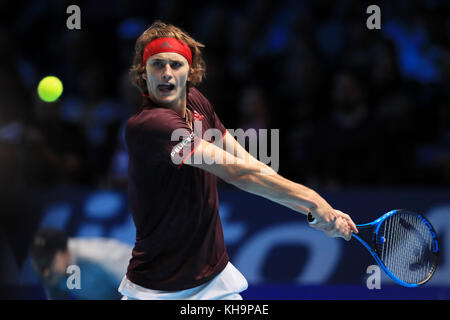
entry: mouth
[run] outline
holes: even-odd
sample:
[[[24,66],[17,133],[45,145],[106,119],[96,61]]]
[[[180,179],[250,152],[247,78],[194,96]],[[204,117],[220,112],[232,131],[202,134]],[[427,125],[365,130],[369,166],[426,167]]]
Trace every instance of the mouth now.
[[[166,84],[161,84],[157,86],[158,90],[163,93],[168,93],[172,92],[175,88],[175,85],[173,84],[168,83]]]

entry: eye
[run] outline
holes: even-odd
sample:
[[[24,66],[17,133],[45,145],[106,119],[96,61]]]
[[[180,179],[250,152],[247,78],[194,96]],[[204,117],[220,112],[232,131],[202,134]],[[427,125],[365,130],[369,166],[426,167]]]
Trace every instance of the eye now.
[[[173,69],[177,69],[179,68],[183,65],[182,64],[181,62],[173,61],[171,62],[171,66]]]
[[[151,61],[153,62],[151,63],[153,67],[157,68],[161,68],[164,67],[164,62],[159,60],[153,60],[155,61]]]

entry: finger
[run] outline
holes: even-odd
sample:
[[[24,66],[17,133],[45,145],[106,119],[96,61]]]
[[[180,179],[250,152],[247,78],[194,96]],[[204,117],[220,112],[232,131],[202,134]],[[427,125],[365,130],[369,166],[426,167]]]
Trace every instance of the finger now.
[[[349,241],[350,241],[352,236],[352,232],[348,228],[344,230],[341,230],[341,231],[339,236],[343,238],[344,240]]]
[[[351,228],[353,233],[358,234],[359,232],[359,231],[353,221],[352,220],[352,224],[350,226]]]
[[[340,220],[342,219],[338,219],[339,221],[340,222],[336,221],[336,223],[332,226],[334,227],[327,229],[329,230],[324,230],[328,237],[336,238],[337,237],[341,237],[345,239],[345,228],[347,228],[346,223],[345,224]]]
[[[356,225],[350,217],[351,216],[346,215],[346,217],[345,217],[352,231],[352,232],[357,233],[359,233],[359,230],[358,230]]]
[[[359,233],[359,231],[356,226],[356,225],[348,214],[346,214],[339,210],[334,210],[341,214],[344,219],[346,220],[352,231],[352,232],[357,233]]]
[[[347,232],[345,238],[346,241],[350,241],[352,237],[352,231],[349,227],[347,230]]]
[[[344,238],[347,242],[348,241],[351,239],[352,230],[344,216],[341,220],[340,218],[338,224],[338,229],[340,233],[340,236]]]

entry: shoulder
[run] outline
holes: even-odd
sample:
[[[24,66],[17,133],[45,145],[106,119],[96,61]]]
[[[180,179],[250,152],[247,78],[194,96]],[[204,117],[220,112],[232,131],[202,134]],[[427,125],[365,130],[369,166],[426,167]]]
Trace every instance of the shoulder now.
[[[188,103],[200,112],[208,114],[214,111],[214,110],[210,102],[197,88],[193,87],[192,86],[189,90],[188,99]]]
[[[200,92],[200,90],[195,87],[190,87],[189,90],[188,98],[191,99],[205,99],[207,100],[205,96]]]
[[[155,131],[156,132],[161,131],[165,131],[172,128],[177,126],[180,121],[180,117],[176,113],[176,112],[170,109],[161,107],[161,108],[144,109],[129,118],[126,123],[126,132],[129,133],[146,131],[149,132]]]
[[[200,105],[210,105],[210,103],[208,99],[196,88],[195,87],[191,87],[189,90],[188,98],[188,102],[193,103]]]

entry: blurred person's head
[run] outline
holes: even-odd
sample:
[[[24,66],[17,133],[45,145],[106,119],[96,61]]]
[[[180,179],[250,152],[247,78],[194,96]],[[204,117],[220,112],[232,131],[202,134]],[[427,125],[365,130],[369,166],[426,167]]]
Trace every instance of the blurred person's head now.
[[[397,90],[397,91],[380,99],[379,103],[375,106],[375,115],[376,119],[382,125],[384,132],[394,133],[398,136],[409,133],[414,127],[414,105],[410,94],[403,90]]]
[[[371,65],[371,77],[374,84],[380,87],[391,87],[398,81],[399,73],[399,66],[398,68],[396,53],[394,44],[390,41],[378,41],[372,46],[371,50],[373,58],[373,62]]]
[[[140,36],[136,42],[135,49],[135,54],[132,67],[130,71],[132,83],[156,103],[166,106],[171,106],[179,102],[186,97],[186,89],[190,86],[194,86],[200,84],[205,74],[205,65],[200,48],[205,46],[195,40],[178,27],[158,21],[156,21]],[[160,41],[161,38],[166,38],[168,41]]]
[[[31,251],[31,255],[35,269],[44,280],[49,283],[54,283],[61,279],[65,275],[70,259],[70,253],[68,249],[68,236],[62,231],[50,228],[46,228],[38,231],[33,240]]]
[[[28,102],[29,95],[23,91],[24,89],[20,79],[15,72],[7,69],[2,65],[0,68],[0,117],[0,125],[15,120],[26,120],[28,115],[28,110],[29,100]]]
[[[107,72],[104,68],[102,68],[101,64],[94,60],[89,62],[85,69],[81,71],[79,75],[80,77],[79,84],[80,82],[81,95],[89,102],[94,104],[90,107],[93,107],[100,101],[105,98],[108,94],[108,87],[112,84],[108,84],[104,79]]]
[[[356,76],[350,72],[345,71],[337,74],[334,79],[332,88],[333,110],[333,117],[335,122],[342,128],[353,128],[358,126],[365,121],[368,115],[368,109],[365,100],[365,94],[363,86]]]
[[[36,97],[36,100],[34,108],[36,118],[39,122],[52,123],[56,123],[60,122],[61,118],[60,110],[61,108],[61,103],[60,101],[50,102],[46,102],[39,100]]]
[[[442,76],[442,82],[441,80],[442,85],[448,87],[450,83],[450,50],[445,48],[442,52],[441,58],[438,60]]]
[[[360,84],[355,76],[350,72],[343,71],[345,72],[339,72],[335,77],[333,83],[333,89],[332,96],[333,100],[338,106],[346,109],[351,111],[352,107],[358,104],[362,101],[363,96],[363,92]]]
[[[261,88],[257,86],[249,86],[244,89],[241,94],[241,98],[239,106],[239,110],[241,118],[241,125],[247,128],[250,127],[254,128],[254,129],[267,128],[268,124],[268,113],[266,103],[266,98]]]
[[[311,46],[304,35],[300,34],[299,35],[291,39],[289,45],[290,49],[285,56],[285,61],[281,69],[283,80],[278,83],[279,88],[278,90],[288,97],[305,100],[312,100],[317,99],[317,94],[319,96],[324,82],[322,78],[323,72],[320,63]]]
[[[132,109],[136,108],[139,104],[140,100],[139,93],[138,89],[130,83],[129,75],[127,70],[123,71],[118,79],[119,97],[120,102],[124,107],[128,109]]]

